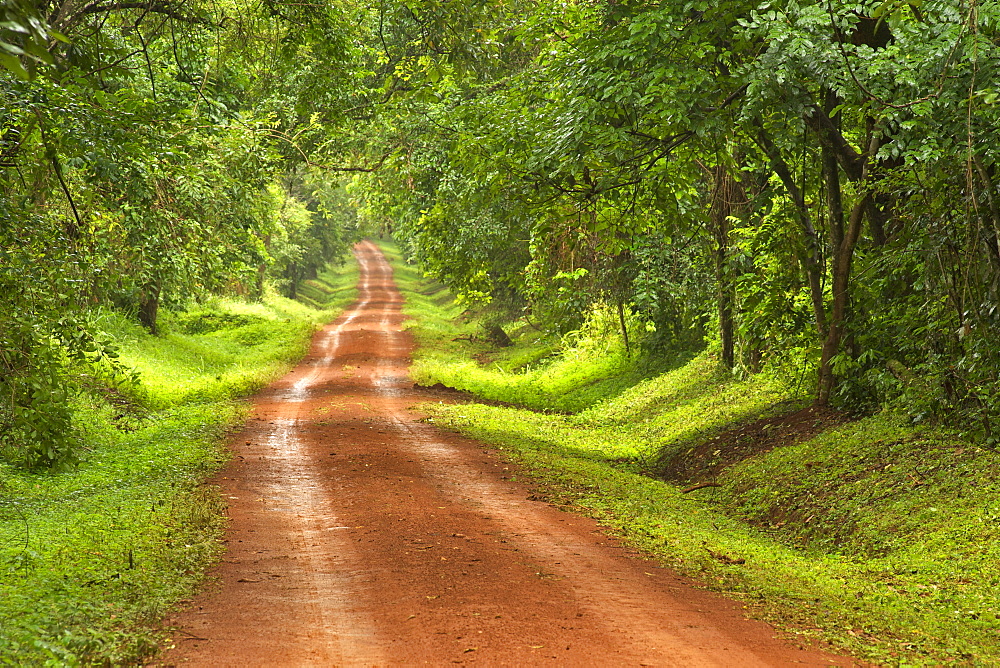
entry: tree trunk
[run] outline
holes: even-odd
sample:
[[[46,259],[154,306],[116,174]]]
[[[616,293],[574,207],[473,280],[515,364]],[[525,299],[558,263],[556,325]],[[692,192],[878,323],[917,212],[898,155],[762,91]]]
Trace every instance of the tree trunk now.
[[[714,257],[717,291],[717,303],[721,348],[721,361],[724,367],[731,370],[735,365],[734,322],[733,310],[734,298],[734,288],[731,269],[728,265],[730,226],[729,218],[732,214],[735,189],[732,177],[724,165],[717,165],[713,174],[712,202],[710,209],[711,227],[715,242]]]
[[[617,302],[617,310],[619,318],[619,323],[625,348],[626,358],[631,358],[630,347],[630,343],[624,311],[624,303],[620,298]]]
[[[838,159],[830,143],[821,143],[821,167],[825,188],[828,217],[830,244],[835,253],[841,247],[844,236],[844,219],[843,202]],[[834,112],[841,101],[836,94],[826,89],[823,110],[832,125],[831,131],[840,132],[840,116]]]
[[[514,344],[499,323],[493,323],[487,327],[487,338],[490,342],[499,347],[508,347]]]
[[[866,193],[851,211],[849,222],[839,246],[835,248],[835,254],[832,266],[832,302],[826,337],[823,345],[820,363],[816,404],[822,406],[828,404],[836,383],[836,378],[833,368],[833,358],[839,353],[850,296],[850,276],[854,252],[871,195]]]
[[[822,173],[824,178],[828,216],[829,235],[831,248],[838,249],[843,242],[844,234],[844,217],[841,184],[837,160],[830,149],[823,147],[821,151],[822,157]]]
[[[881,193],[877,193],[871,200],[869,204],[867,213],[872,240],[877,246],[884,246],[888,240],[888,235],[886,231],[886,223],[891,219],[891,211],[893,207],[891,199],[887,196]]]
[[[816,404],[822,406],[828,404],[837,380],[833,368],[833,360],[840,350],[844,326],[850,301],[850,278],[854,251],[859,240],[863,221],[872,208],[874,194],[867,186],[870,181],[870,161],[877,155],[880,144],[879,134],[872,128],[858,181],[863,189],[863,194],[852,209],[846,229],[843,229],[838,243],[833,247],[832,278],[832,301],[826,336],[821,353]]]
[[[295,263],[290,263],[286,272],[286,276],[289,281],[287,296],[288,298],[293,300],[297,298],[297,289],[300,273],[298,267]]]
[[[1000,206],[994,196],[995,187],[992,175],[993,165],[987,167],[980,156],[974,156],[972,160],[983,186],[983,190],[986,195],[987,210],[985,215],[981,210],[982,206],[976,192],[975,187],[970,188],[979,214],[989,220],[990,227],[986,235],[988,248],[994,267],[1000,268]]]
[[[155,283],[146,285],[141,292],[139,305],[138,318],[140,322],[151,334],[158,335],[157,318],[161,287],[158,281]]]
[[[254,301],[261,301],[263,298],[264,287],[267,268],[266,263],[261,262],[258,266],[252,295],[251,296]]]

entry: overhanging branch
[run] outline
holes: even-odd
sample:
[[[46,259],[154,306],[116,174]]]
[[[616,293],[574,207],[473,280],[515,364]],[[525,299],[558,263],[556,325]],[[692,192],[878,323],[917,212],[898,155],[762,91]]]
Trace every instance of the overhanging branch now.
[[[216,25],[206,18],[184,14],[178,10],[183,5],[175,5],[159,2],[121,2],[100,4],[95,2],[87,5],[80,9],[77,15],[97,14],[132,9],[141,9],[147,12],[159,14],[182,22],[206,25]]]

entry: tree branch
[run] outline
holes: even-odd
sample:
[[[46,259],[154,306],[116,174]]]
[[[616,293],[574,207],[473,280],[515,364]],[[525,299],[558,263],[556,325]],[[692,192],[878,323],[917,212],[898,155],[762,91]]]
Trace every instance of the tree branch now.
[[[77,14],[82,15],[104,13],[129,9],[142,9],[152,13],[160,14],[182,22],[206,25],[215,25],[211,20],[201,17],[186,15],[177,11],[178,7],[159,2],[120,2],[100,5],[102,4],[92,3],[82,8]]]
[[[708,107],[705,111],[709,113],[721,110],[725,108],[745,93],[749,86],[749,84],[745,84],[734,91],[721,103],[715,107]]]
[[[833,150],[840,165],[851,180],[856,182],[862,179],[863,165],[864,161],[860,153],[849,144],[833,122],[820,106],[814,103],[811,107],[812,115],[803,117],[805,122],[817,135],[822,143]]]
[[[826,320],[821,279],[821,240],[810,218],[803,194],[796,183],[787,164],[781,155],[780,149],[776,146],[760,121],[755,121],[757,133],[752,133],[751,137],[769,159],[773,171],[778,176],[792,200],[806,241],[807,251],[804,262],[809,281],[812,304],[818,333],[824,337]]]

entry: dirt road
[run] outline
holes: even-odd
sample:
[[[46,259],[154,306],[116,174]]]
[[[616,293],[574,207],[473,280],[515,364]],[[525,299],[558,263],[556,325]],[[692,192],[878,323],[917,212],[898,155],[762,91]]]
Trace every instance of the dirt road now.
[[[771,627],[743,619],[736,604],[688,586],[669,571],[631,554],[589,520],[529,499],[530,489],[508,479],[512,471],[485,446],[423,424],[407,408],[432,396],[414,389],[406,374],[412,342],[400,329],[402,300],[385,259],[373,244],[365,242],[355,248],[361,269],[359,302],[319,334],[308,357],[289,375],[255,398],[253,418],[233,441],[234,459],[218,479],[231,507],[227,555],[216,571],[220,584],[170,621],[182,628],[162,663],[213,666],[257,666],[447,664],[609,666],[613,665],[696,666],[851,665],[851,661],[797,648],[775,639]]]

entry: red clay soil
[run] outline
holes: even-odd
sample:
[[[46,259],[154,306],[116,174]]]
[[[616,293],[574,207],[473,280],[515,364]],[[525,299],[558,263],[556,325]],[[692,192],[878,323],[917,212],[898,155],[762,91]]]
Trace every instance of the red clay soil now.
[[[853,665],[853,661],[779,641],[771,626],[742,617],[739,604],[694,588],[673,573],[630,552],[590,520],[529,499],[532,490],[509,479],[513,471],[486,446],[422,423],[410,407],[434,395],[414,388],[407,375],[412,340],[400,330],[402,300],[385,259],[373,244],[361,243],[355,250],[361,269],[359,301],[317,336],[310,354],[294,371],[255,398],[253,417],[232,441],[233,461],[216,479],[229,503],[228,553],[214,573],[219,583],[167,622],[180,629],[158,665],[245,666],[435,665],[704,666]]]

